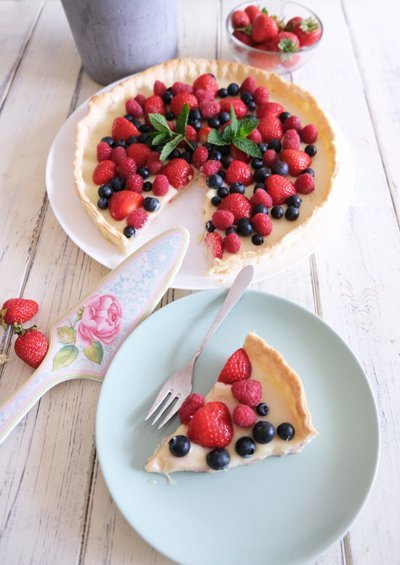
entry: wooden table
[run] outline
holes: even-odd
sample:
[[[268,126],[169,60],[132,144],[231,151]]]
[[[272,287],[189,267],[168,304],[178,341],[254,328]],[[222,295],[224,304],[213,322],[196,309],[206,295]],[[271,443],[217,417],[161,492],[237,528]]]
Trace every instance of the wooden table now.
[[[378,478],[369,499],[349,533],[315,562],[322,564],[400,564],[400,520],[399,439],[400,435],[399,324],[400,257],[399,212],[400,67],[397,49],[399,10],[396,0],[383,0],[378,5],[360,0],[306,0],[309,7],[315,7],[326,26],[324,40],[316,56],[293,77],[302,86],[310,90],[337,121],[350,142],[356,174],[355,189],[347,215],[334,234],[314,255],[283,273],[253,286],[291,299],[320,316],[338,332],[358,356],[375,391],[382,427],[382,450]],[[66,235],[56,220],[47,200],[44,173],[47,155],[56,132],[76,106],[99,88],[84,72],[59,1],[25,0],[0,0],[0,180],[1,184],[0,259],[0,302],[11,296],[34,297],[42,305],[36,323],[45,329],[101,279],[108,270],[84,254]],[[96,382],[72,382],[56,387],[40,401],[0,447],[0,563],[7,565],[22,564],[121,563],[152,564],[170,563],[132,531],[116,509],[105,487],[95,452],[94,422],[99,386]],[[180,56],[231,58],[225,39],[224,18],[236,2],[231,0],[180,0]],[[32,371],[14,355],[11,332],[2,333],[2,350],[11,360],[0,368],[0,400],[6,399],[29,375]],[[161,306],[189,293],[170,289],[164,297]]]

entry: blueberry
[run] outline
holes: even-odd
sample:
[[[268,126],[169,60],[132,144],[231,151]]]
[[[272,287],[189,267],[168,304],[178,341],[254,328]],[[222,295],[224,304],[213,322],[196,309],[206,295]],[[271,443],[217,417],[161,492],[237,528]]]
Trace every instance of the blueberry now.
[[[317,154],[317,147],[311,143],[304,148],[305,153],[312,157]]]
[[[165,104],[169,104],[172,100],[174,97],[173,93],[171,91],[167,90],[166,90],[164,94],[163,93],[162,98]]]
[[[217,119],[219,118],[209,118],[207,123],[210,128],[213,128],[218,129],[220,126],[221,125],[219,120]]]
[[[305,169],[300,173],[303,174],[308,173],[312,175],[314,178],[315,174],[315,173],[313,169],[309,167]]]
[[[133,144],[138,142],[138,138],[135,136],[131,136],[127,139],[126,144],[129,146]]]
[[[283,123],[292,115],[289,112],[285,111],[284,111],[278,116],[282,124]]]
[[[195,131],[199,131],[201,129],[202,125],[201,120],[193,120],[193,122],[191,124]]]
[[[139,129],[142,133],[150,133],[148,132],[152,131],[152,127],[149,125],[145,123],[142,123]]]
[[[217,93],[220,98],[226,98],[228,96],[228,92],[227,88],[220,88]]]
[[[147,192],[152,190],[152,182],[148,181],[147,181],[143,183],[143,191]]]
[[[212,205],[214,206],[218,206],[221,202],[221,198],[218,196],[214,196],[211,200]]]
[[[112,195],[114,191],[113,190],[111,186],[107,184],[103,184],[105,185],[101,185],[98,190],[98,195],[102,198],[104,198],[109,199]]]
[[[257,183],[256,183],[254,188],[254,192],[258,189],[266,190],[265,187],[264,183],[263,182],[259,182]]]
[[[186,436],[182,435],[178,435],[171,438],[168,443],[169,449],[172,455],[179,457],[183,457],[189,453],[191,446],[191,442]]]
[[[150,212],[154,212],[155,211],[160,207],[160,203],[158,199],[153,197],[146,197],[143,201],[143,207],[146,211]]]
[[[231,96],[235,96],[239,94],[240,88],[238,84],[234,83],[230,83],[227,88],[228,94]]]
[[[298,219],[299,215],[299,208],[298,208],[294,206],[289,206],[286,211],[285,214],[285,218],[290,221],[294,221]]]
[[[231,194],[235,193],[244,194],[245,192],[245,185],[244,187],[243,183],[237,182],[230,184],[230,192]]]
[[[141,143],[147,143],[149,137],[148,133],[141,133],[138,138],[138,141]]]
[[[112,137],[108,136],[101,138],[101,141],[106,142],[108,145],[113,146],[114,140]]]
[[[218,173],[219,175],[222,179],[225,179],[226,173],[224,170],[222,170]]]
[[[263,153],[268,150],[268,144],[266,143],[259,143],[258,146],[262,152]]]
[[[228,230],[225,230],[225,235],[229,235],[231,233],[237,233],[237,229],[233,226],[230,227],[226,229]]]
[[[260,158],[254,158],[253,160],[252,158],[251,164],[254,170],[255,169],[259,169],[263,167],[263,160]]]
[[[205,226],[207,231],[209,232],[213,232],[215,231],[215,227],[211,221],[207,221],[206,225]]]
[[[253,216],[259,213],[264,214],[268,214],[268,209],[265,205],[261,204],[257,204],[259,205],[255,205],[252,209],[252,214]]]
[[[141,130],[142,124],[142,122],[138,119],[133,119],[132,122],[137,128],[137,129]]]
[[[254,234],[252,237],[252,243],[257,246],[261,245],[264,243],[264,239],[262,235],[258,234]]]
[[[271,422],[261,420],[257,422],[253,427],[253,437],[257,443],[264,444],[268,443],[274,439],[275,435],[275,429]]]
[[[98,208],[103,210],[108,208],[109,203],[107,198],[99,198],[97,204]]]
[[[245,218],[241,218],[237,223],[237,231],[240,235],[245,236],[250,236],[253,232],[253,228],[251,223],[249,219]]]
[[[200,110],[197,108],[191,108],[189,112],[189,119],[192,120],[201,120],[202,118],[202,116]]]
[[[222,157],[222,155],[220,151],[216,149],[212,149],[209,153],[209,154],[208,158],[211,160],[221,161]]]
[[[247,106],[249,110],[254,111],[256,108],[256,104],[254,100],[251,100],[247,105]]]
[[[189,150],[184,150],[181,155],[181,158],[188,162],[190,164],[192,161],[192,152],[188,151]]]
[[[247,91],[245,91],[241,93],[240,97],[241,99],[244,103],[247,106],[250,101],[253,101],[253,97],[251,93]]]
[[[254,181],[258,182],[262,182],[270,175],[270,171],[268,168],[264,167],[261,168],[254,171],[253,176]]]
[[[114,148],[119,147],[123,147],[124,149],[127,145],[126,141],[124,140],[116,140],[115,142],[114,140],[113,146]]]
[[[277,434],[281,439],[285,441],[289,441],[293,439],[295,435],[295,430],[293,426],[289,423],[284,423],[280,424],[277,428]]]
[[[123,231],[124,235],[128,238],[131,238],[135,236],[136,231],[133,227],[129,226],[126,226]]]
[[[274,165],[273,165],[271,169],[271,173],[283,176],[287,176],[289,173],[289,167],[287,163],[283,161],[279,161]]]
[[[278,154],[281,150],[281,146],[282,148],[281,141],[278,139],[272,139],[268,144],[268,149],[272,149],[276,151]]]
[[[220,124],[224,124],[228,122],[230,119],[230,115],[228,112],[222,111],[221,111],[218,116],[218,118],[220,122]]]
[[[175,119],[175,116],[173,112],[172,111],[168,111],[165,116],[165,117],[167,121],[171,121]]]
[[[265,416],[268,415],[269,411],[269,407],[267,403],[263,402],[261,402],[256,406],[256,410],[257,414],[261,416]]]
[[[125,113],[124,118],[131,122],[133,122],[134,118],[131,114],[126,114]]]
[[[228,466],[230,462],[230,458],[229,454],[227,450],[223,448],[217,448],[207,453],[206,460],[209,467],[214,470],[220,470],[224,469]]]
[[[220,198],[224,198],[229,194],[229,190],[228,188],[223,186],[223,187],[218,188],[217,193],[217,194]]]
[[[219,146],[218,150],[220,151],[223,157],[229,155],[230,153],[230,146],[228,145],[224,146]]]
[[[206,183],[209,188],[214,188],[216,189],[221,187],[223,183],[223,181],[222,177],[217,174],[213,174],[206,178]]]
[[[169,156],[170,159],[179,158],[181,157],[181,155],[178,149],[174,149]]]
[[[284,209],[280,206],[274,206],[271,210],[271,216],[275,219],[281,219],[284,215]]]
[[[111,185],[114,191],[116,192],[124,189],[125,183],[124,179],[123,179],[120,177],[113,177],[111,180]]]
[[[293,206],[297,208],[300,208],[302,201],[301,197],[296,194],[287,198],[286,203],[289,206]]]
[[[235,445],[235,449],[239,456],[246,458],[251,457],[255,453],[256,449],[256,445],[253,439],[249,437],[244,436],[237,440]]]
[[[137,171],[137,172],[143,179],[147,179],[150,175],[150,172],[148,168],[146,167],[140,167]]]
[[[153,146],[153,150],[159,152],[157,153],[161,153],[163,149],[163,145],[155,145],[157,146]]]
[[[231,155],[227,155],[222,158],[222,164],[226,170],[234,159]]]

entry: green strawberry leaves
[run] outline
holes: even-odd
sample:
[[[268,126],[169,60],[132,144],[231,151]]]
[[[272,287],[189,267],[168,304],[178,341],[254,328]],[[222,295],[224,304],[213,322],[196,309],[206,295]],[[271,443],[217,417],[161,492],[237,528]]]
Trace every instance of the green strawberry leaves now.
[[[254,117],[248,117],[241,120],[237,119],[233,106],[231,104],[230,111],[230,124],[220,133],[214,128],[208,135],[207,141],[212,144],[218,146],[224,146],[233,144],[236,147],[247,154],[253,157],[262,157],[262,153],[258,145],[248,138],[248,135],[258,126],[259,120]]]
[[[188,104],[186,103],[176,120],[176,131],[173,131],[170,127],[166,119],[163,115],[156,113],[152,113],[148,115],[149,120],[155,131],[149,134],[152,146],[163,146],[160,156],[160,161],[165,161],[176,148],[183,141],[193,149],[192,146],[186,137],[186,128],[190,109]]]

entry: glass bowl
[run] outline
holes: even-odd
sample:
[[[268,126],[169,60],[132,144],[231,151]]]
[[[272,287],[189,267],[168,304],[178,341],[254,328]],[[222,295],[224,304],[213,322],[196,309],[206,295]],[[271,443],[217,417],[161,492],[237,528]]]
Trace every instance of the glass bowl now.
[[[226,21],[226,28],[228,43],[234,57],[238,62],[256,67],[271,72],[282,74],[288,73],[294,71],[304,65],[313,55],[316,51],[321,41],[323,34],[323,26],[321,21],[315,13],[306,7],[296,2],[288,1],[268,0],[263,3],[257,4],[260,8],[267,8],[269,15],[277,17],[285,22],[296,16],[300,17],[304,19],[311,18],[317,22],[321,30],[321,34],[318,40],[310,46],[300,47],[296,52],[283,52],[269,51],[251,46],[247,45],[238,39],[233,35],[232,14],[237,10],[243,10],[248,6],[256,4],[253,2],[245,2],[235,7],[228,15]]]

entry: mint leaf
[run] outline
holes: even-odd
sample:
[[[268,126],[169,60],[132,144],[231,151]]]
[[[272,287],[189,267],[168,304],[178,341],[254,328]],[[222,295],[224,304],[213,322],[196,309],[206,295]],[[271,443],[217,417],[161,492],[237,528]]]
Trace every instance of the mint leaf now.
[[[248,139],[241,139],[237,138],[233,140],[233,145],[237,147],[239,149],[252,157],[256,157],[260,158],[262,157],[262,153],[260,149],[257,144],[252,141]]]
[[[225,144],[230,144],[235,137],[237,136],[239,128],[239,123],[236,117],[236,115],[232,104],[230,107],[230,123],[224,130],[222,134],[222,139],[227,143]]]
[[[170,141],[164,146],[162,151],[160,155],[160,159],[161,161],[165,161],[172,152],[179,144],[184,138],[183,134],[178,134],[175,138]]]
[[[181,111],[177,117],[176,122],[176,131],[184,136],[186,136],[186,127],[188,119],[189,113],[190,108],[188,103],[185,103],[182,110]]]
[[[259,121],[257,118],[253,117],[249,117],[244,119],[239,122],[239,128],[238,135],[235,137],[242,138],[246,138],[258,125]]]
[[[154,129],[158,132],[170,133],[172,134],[173,133],[168,124],[165,117],[163,115],[156,113],[152,113],[148,115],[149,120]]]
[[[161,133],[154,132],[152,133],[156,134],[151,136],[153,146],[159,145],[163,145],[168,142],[171,138],[169,134],[161,132]]]
[[[216,129],[213,129],[209,134],[207,140],[208,142],[218,146],[224,146],[229,144],[222,138]]]

